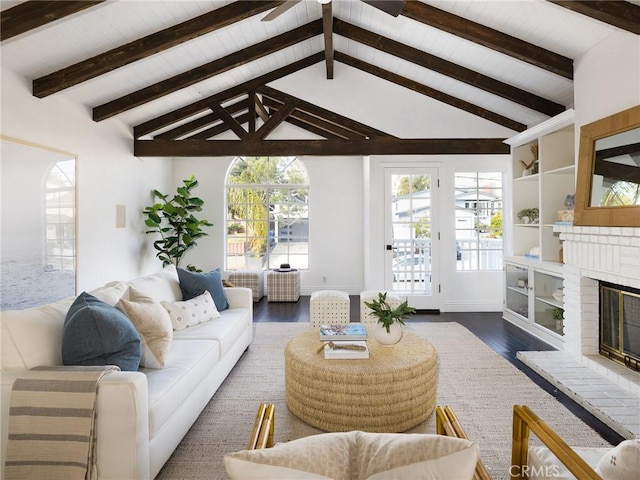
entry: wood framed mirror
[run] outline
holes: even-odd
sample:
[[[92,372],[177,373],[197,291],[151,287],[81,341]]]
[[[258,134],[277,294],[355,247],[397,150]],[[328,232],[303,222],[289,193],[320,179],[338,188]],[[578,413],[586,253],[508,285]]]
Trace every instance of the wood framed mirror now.
[[[639,105],[581,127],[574,218],[574,225],[593,226],[617,226],[640,227],[640,105]]]

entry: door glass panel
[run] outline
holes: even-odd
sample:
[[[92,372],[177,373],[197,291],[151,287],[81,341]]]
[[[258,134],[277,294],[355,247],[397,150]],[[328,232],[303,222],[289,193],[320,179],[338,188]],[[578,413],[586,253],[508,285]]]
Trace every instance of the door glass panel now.
[[[393,256],[391,269],[393,277],[392,290],[408,294],[427,295],[431,294],[431,175],[393,174],[391,178],[391,214],[392,246]]]

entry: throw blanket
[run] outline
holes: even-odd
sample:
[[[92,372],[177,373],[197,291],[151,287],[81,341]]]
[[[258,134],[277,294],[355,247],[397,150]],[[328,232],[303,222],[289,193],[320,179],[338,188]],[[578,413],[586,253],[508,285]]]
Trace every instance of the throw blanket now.
[[[94,466],[94,432],[95,406],[98,382],[107,372],[120,370],[115,366],[60,366],[56,367],[37,367],[28,371],[14,382],[11,395],[8,439],[5,463],[5,476],[7,480],[15,479],[80,480],[97,478]]]

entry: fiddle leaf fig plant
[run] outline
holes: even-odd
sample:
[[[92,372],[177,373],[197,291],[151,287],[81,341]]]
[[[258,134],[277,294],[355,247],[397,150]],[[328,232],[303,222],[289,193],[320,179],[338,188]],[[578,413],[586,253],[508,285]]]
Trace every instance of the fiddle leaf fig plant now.
[[[377,321],[385,327],[387,333],[390,333],[390,326],[395,322],[404,325],[404,319],[406,315],[415,312],[415,308],[408,306],[408,301],[406,300],[394,309],[386,302],[387,292],[378,292],[378,299],[374,299],[370,302],[365,301],[364,304],[372,310],[369,314],[372,316],[377,317]]]
[[[213,226],[209,221],[196,218],[193,212],[201,212],[204,202],[201,198],[192,196],[192,190],[198,186],[198,180],[192,175],[183,180],[183,186],[177,188],[175,195],[171,197],[153,189],[153,198],[161,200],[144,209],[142,213],[145,217],[145,225],[150,228],[146,234],[159,234],[160,238],[153,243],[154,247],[158,252],[156,256],[162,261],[164,267],[171,264],[179,267],[184,255],[197,245],[197,239],[209,235],[202,228]],[[193,265],[188,265],[187,270],[198,271]]]

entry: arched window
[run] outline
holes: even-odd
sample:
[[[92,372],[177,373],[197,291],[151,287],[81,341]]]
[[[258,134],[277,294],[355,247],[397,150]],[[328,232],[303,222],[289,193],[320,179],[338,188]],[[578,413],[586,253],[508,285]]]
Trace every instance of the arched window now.
[[[309,181],[306,168],[301,160],[295,157],[238,157],[231,165],[226,178],[226,270],[253,269],[274,269],[285,263],[296,269],[308,269],[309,203]]]
[[[46,245],[45,271],[75,271],[75,160],[59,161],[52,167],[46,179],[45,208],[46,215],[45,238]]]

